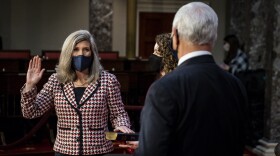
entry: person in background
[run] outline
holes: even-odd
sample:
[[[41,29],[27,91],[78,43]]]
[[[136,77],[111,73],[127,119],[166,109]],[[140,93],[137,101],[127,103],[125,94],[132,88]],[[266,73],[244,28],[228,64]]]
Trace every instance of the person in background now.
[[[178,59],[177,54],[172,52],[169,45],[171,41],[170,39],[171,35],[170,33],[163,33],[156,36],[155,39],[156,42],[154,46],[154,50],[153,54],[149,57],[150,66],[155,69],[155,71],[159,73],[159,78],[169,73],[177,67]]]
[[[139,145],[135,152],[135,156],[180,156],[184,155],[189,156],[242,156],[245,145],[246,115],[247,97],[245,89],[240,80],[231,74],[221,69],[215,62],[211,52],[214,46],[217,37],[218,21],[217,15],[211,7],[202,2],[191,2],[181,7],[175,15],[172,27],[172,49],[178,52],[178,56],[179,60],[178,65],[171,73],[167,74],[153,83],[148,90],[145,101],[144,107],[141,113],[141,126],[139,136]]]
[[[160,78],[164,76],[172,71],[177,67],[178,61],[177,53],[174,53],[170,46],[171,42],[171,33],[163,33],[156,36],[155,39],[156,42],[154,46],[154,51],[149,58],[149,60],[151,68],[158,72],[158,75],[160,75],[156,78]],[[127,141],[126,144],[120,144],[119,147],[124,148],[126,148],[134,150],[138,147],[139,142],[137,141]]]
[[[242,72],[247,71],[248,67],[248,58],[246,54],[241,49],[241,47],[238,39],[236,35],[227,35],[224,39],[224,43],[223,48],[225,52],[226,52],[224,61],[222,65],[221,66],[224,70],[228,71],[234,75],[240,72]]]
[[[56,69],[56,73],[52,74],[44,85],[41,91],[37,93],[36,85],[41,79],[45,69],[41,69],[41,59],[37,56],[30,60],[25,83],[21,90],[21,103],[22,113],[25,118],[35,118],[41,116],[50,109],[54,107],[57,115],[57,134],[54,146],[55,156],[73,155],[103,155],[113,151],[113,145],[111,141],[105,139],[105,132],[108,131],[108,119],[109,117],[115,131],[120,131],[124,133],[134,133],[130,128],[130,123],[128,115],[124,108],[121,97],[120,90],[120,85],[115,76],[105,71],[102,67],[99,61],[97,46],[93,37],[87,30],[79,30],[70,34],[66,39],[62,47],[59,63]]]

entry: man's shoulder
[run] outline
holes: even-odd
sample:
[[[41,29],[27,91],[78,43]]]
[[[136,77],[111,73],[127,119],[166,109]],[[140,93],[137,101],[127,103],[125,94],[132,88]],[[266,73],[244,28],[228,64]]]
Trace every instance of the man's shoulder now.
[[[185,75],[186,77],[186,73],[183,72],[185,71],[181,71],[176,69],[176,70],[173,71],[167,74],[161,78],[156,81],[155,80],[155,84],[160,85],[170,86],[175,85],[176,82],[179,82],[177,81],[183,78],[183,77],[179,75]]]

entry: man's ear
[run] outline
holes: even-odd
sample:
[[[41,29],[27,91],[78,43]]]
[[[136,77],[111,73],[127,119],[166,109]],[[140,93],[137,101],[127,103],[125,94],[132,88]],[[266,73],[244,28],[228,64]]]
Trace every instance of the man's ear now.
[[[177,41],[176,42],[178,47],[179,43],[179,40],[180,42],[179,37],[178,30],[176,28],[176,36],[175,36]]]
[[[172,36],[173,43],[172,48],[177,50],[178,48],[179,43],[179,39],[178,30],[174,28],[172,30],[173,38]]]

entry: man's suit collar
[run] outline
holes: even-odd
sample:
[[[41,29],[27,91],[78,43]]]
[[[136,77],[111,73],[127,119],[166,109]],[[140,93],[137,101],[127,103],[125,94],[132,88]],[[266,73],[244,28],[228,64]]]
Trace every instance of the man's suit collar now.
[[[208,51],[196,51],[189,53],[183,56],[179,59],[178,66],[182,63],[189,59],[191,59],[191,58],[203,55],[213,55]]]
[[[186,60],[179,65],[178,67],[185,65],[196,64],[211,63],[215,63],[215,61],[212,55],[199,55],[201,56],[193,57],[191,58]]]

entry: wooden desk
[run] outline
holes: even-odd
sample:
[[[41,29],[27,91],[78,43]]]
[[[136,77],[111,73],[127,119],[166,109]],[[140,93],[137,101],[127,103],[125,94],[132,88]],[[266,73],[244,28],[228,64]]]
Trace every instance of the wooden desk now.
[[[31,55],[30,54],[30,50],[0,50],[0,72],[22,72],[27,71],[24,69],[27,69],[29,61]]]
[[[120,59],[112,60],[104,60],[106,59],[102,60],[104,59],[100,60],[100,62],[104,69],[110,71],[124,71],[125,69],[125,64],[124,60]]]
[[[0,116],[8,116],[6,117],[13,116],[21,116],[20,99],[20,90],[25,83],[26,81],[26,73],[8,72],[3,72],[0,75]],[[38,90],[40,90],[45,82],[47,82],[48,77],[52,74],[50,73],[44,73],[44,74],[41,80],[37,85]]]
[[[58,64],[58,60],[54,59],[48,59],[50,60],[43,59],[42,64],[42,68],[45,68],[46,72],[50,72],[51,73],[55,72],[55,69]]]
[[[111,71],[117,78],[121,85],[121,90],[122,94],[123,102],[128,105],[143,105],[146,94],[147,91],[151,84],[155,81],[157,74],[156,72],[150,72],[134,71],[136,72],[131,71],[113,72]]]
[[[17,59],[19,60],[11,59],[0,59],[0,72],[26,72],[28,68],[29,60],[30,59]]]
[[[131,59],[125,59],[119,58],[121,59],[111,60],[101,60],[101,64],[102,64],[105,70],[113,71],[124,71],[137,72],[139,71],[144,72],[148,71],[149,73],[151,70],[150,65],[148,61],[149,60]]]

